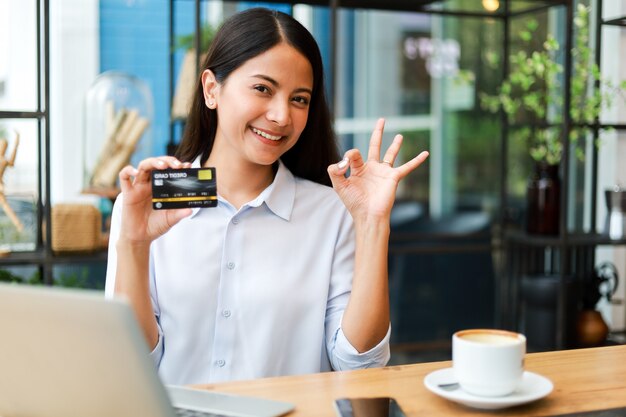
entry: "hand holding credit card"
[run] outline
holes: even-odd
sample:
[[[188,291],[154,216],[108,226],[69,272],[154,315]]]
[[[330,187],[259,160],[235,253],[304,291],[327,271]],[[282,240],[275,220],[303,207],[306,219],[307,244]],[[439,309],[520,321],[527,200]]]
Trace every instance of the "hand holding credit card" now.
[[[199,208],[214,207],[217,205],[217,195],[215,173],[215,168],[210,167],[208,168],[198,168],[176,169],[154,170],[151,175],[152,183],[152,197],[153,209]]]

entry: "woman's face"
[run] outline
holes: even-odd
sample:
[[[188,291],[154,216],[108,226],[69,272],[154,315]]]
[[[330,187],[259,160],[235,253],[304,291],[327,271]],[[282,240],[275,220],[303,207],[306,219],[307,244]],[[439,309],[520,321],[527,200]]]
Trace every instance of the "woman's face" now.
[[[222,84],[217,83],[210,72],[203,76],[206,102],[214,101],[218,115],[218,125],[212,155],[221,157],[228,156],[231,163],[237,159],[259,165],[271,165],[296,143],[306,125],[313,86],[313,70],[307,58],[291,46],[282,43],[249,60],[230,74]]]

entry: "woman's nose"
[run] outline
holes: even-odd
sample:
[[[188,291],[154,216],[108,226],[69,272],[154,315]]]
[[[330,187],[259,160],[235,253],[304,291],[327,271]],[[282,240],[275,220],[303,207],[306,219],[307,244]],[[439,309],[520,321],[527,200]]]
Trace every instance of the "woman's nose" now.
[[[277,98],[271,101],[270,105],[266,114],[267,119],[275,123],[280,126],[285,126],[289,124],[290,120],[290,115],[289,102],[284,99]]]

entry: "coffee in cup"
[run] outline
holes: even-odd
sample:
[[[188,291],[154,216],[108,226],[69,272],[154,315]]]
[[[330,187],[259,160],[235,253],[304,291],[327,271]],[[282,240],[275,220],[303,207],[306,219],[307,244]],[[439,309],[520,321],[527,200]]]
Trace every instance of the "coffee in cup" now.
[[[526,339],[524,335],[515,332],[491,329],[473,329],[458,331],[453,335],[452,346],[452,354],[454,374],[463,390],[473,395],[489,397],[505,396],[513,392],[521,382],[524,370],[524,358],[526,351]]]

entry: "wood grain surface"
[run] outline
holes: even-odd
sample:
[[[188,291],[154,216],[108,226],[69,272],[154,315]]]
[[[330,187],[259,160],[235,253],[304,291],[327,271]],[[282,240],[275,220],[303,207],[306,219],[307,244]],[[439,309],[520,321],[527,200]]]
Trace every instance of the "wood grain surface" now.
[[[476,416],[495,415],[518,416],[544,416],[620,407],[626,407],[626,345],[598,348],[559,351],[528,354],[526,358],[526,370],[540,374],[550,379],[554,384],[554,391],[545,398],[530,404],[494,411],[475,410],[439,397],[426,389],[423,383],[424,377],[430,372],[451,366],[449,361],[395,366],[373,369],[270,378],[255,380],[203,385],[198,385],[203,389],[254,396],[291,402],[297,407],[289,416],[298,417],[303,416],[332,417],[336,416],[333,406],[333,399],[343,397],[365,397],[386,396],[395,397],[408,416]]]

